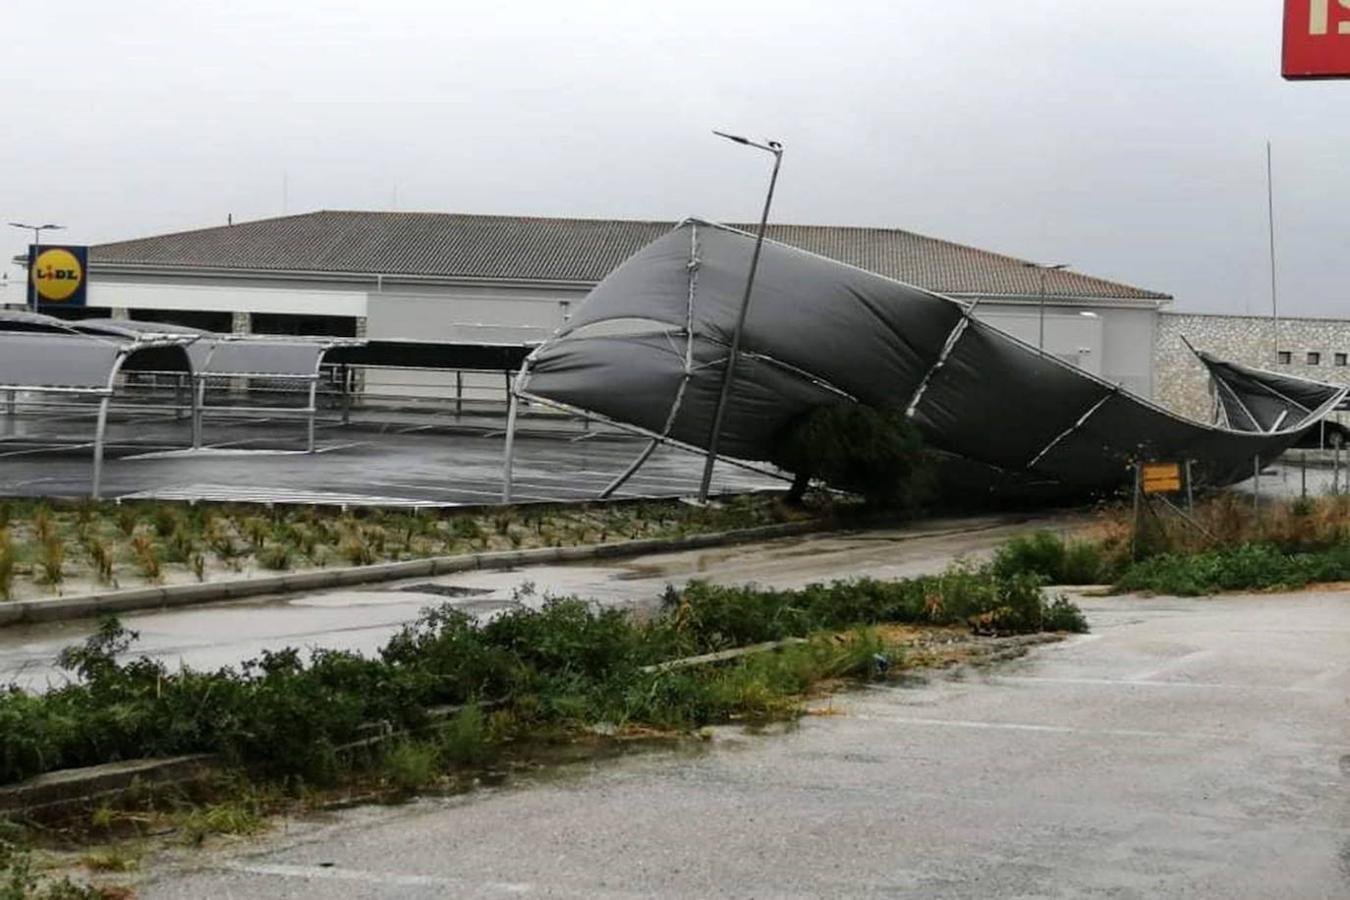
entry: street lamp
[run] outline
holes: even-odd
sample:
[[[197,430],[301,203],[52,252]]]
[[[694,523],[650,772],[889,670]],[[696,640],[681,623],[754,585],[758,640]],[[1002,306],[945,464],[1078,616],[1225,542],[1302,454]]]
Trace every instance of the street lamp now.
[[[1040,264],[1032,262],[1026,262],[1022,265],[1027,268],[1037,269],[1039,273],[1039,326],[1038,349],[1044,355],[1045,329],[1045,312],[1047,279],[1049,272],[1068,270],[1069,264]]]
[[[49,230],[59,230],[65,227],[57,224],[45,224],[37,225],[15,222],[9,222],[10,227],[33,231],[33,247],[40,247],[40,238],[41,232]],[[28,280],[29,284],[29,304],[32,311],[37,311],[37,297],[34,278],[30,271]]]
[[[741,341],[771,205],[783,154],[783,145],[777,141],[756,142],[740,136],[714,131],[716,135],[736,143],[756,148],[772,154],[774,158],[774,163],[740,307],[708,442],[708,450],[699,490],[699,502],[707,501],[719,445],[723,420],[731,386],[733,381]],[[691,333],[688,340],[694,340]]]

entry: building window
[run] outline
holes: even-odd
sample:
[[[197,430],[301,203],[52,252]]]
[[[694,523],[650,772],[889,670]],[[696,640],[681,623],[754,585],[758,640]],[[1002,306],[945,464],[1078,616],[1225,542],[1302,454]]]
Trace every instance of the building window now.
[[[1350,363],[1347,353],[1343,352],[1338,352],[1334,354],[1334,366],[1343,367]]]
[[[1312,366],[1316,366],[1320,365],[1321,353],[1316,351],[1308,351],[1306,358],[1307,365]]]
[[[1278,363],[1282,365],[1289,365],[1292,361],[1292,355],[1290,351],[1278,351],[1277,356]]]

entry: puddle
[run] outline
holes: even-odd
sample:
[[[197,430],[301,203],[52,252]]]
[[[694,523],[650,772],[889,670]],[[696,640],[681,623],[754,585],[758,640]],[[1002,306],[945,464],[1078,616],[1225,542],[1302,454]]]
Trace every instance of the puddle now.
[[[422,583],[392,589],[397,592],[428,594],[452,598],[474,597],[492,594],[493,590],[489,588],[481,588],[433,583]]]

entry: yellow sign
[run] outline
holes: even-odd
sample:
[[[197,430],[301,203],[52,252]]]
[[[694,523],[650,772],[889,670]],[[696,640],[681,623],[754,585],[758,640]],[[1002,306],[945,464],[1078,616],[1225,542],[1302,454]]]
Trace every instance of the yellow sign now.
[[[1181,465],[1174,463],[1150,463],[1141,466],[1140,479],[1143,492],[1147,494],[1158,493],[1179,492],[1182,488]]]
[[[38,253],[33,264],[33,281],[39,301],[59,303],[65,302],[78,293],[84,281],[84,268],[77,256],[66,248],[49,248]]]

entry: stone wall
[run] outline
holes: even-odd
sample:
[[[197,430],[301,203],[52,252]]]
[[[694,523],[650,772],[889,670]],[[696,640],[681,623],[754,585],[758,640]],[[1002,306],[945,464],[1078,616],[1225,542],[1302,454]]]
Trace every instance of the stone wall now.
[[[1166,312],[1159,316],[1158,337],[1155,346],[1155,399],[1160,405],[1186,416],[1212,422],[1213,404],[1207,372],[1182,341],[1183,335],[1192,345],[1225,360],[1336,384],[1350,384],[1350,320],[1293,318],[1279,320],[1279,351],[1288,355],[1277,361],[1274,325],[1270,317],[1174,313]]]

